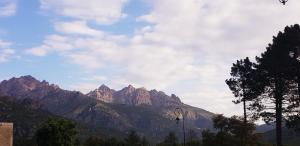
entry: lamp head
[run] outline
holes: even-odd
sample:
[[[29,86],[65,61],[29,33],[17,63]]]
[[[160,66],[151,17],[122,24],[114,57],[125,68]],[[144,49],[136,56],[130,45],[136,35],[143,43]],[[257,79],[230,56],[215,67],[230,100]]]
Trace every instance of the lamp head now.
[[[286,4],[287,1],[288,3],[288,0],[280,0],[278,1],[284,5]]]

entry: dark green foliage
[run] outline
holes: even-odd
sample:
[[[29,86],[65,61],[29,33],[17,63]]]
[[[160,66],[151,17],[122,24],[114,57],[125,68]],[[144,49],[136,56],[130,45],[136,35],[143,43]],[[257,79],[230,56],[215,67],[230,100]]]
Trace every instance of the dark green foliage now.
[[[120,141],[115,138],[102,139],[100,138],[95,137],[91,137],[89,138],[85,141],[84,146],[125,146],[124,142],[122,141]]]
[[[186,144],[186,146],[202,146],[201,141],[199,140],[194,140],[192,141],[188,141]]]
[[[257,146],[259,142],[259,138],[257,134],[254,134],[255,126],[253,123],[248,123],[245,125],[243,121],[238,118],[238,117],[234,116],[230,118],[227,118],[221,115],[217,115],[217,116],[213,118],[214,126],[218,131],[217,133],[214,133],[208,130],[204,130],[202,134],[203,140],[203,146],[239,146],[243,145],[252,146]],[[247,139],[248,140],[244,141],[242,135],[246,130],[247,135]]]
[[[115,138],[110,138],[106,140],[105,139],[103,146],[125,146],[125,143],[122,141],[120,141]]]
[[[150,146],[149,142],[146,138],[145,136],[144,136],[141,141],[141,146]]]
[[[214,133],[209,130],[204,130],[202,133],[202,140],[203,146],[214,146],[216,142],[215,143],[216,137],[215,133]]]
[[[201,146],[201,142],[200,139],[197,134],[194,130],[190,129],[189,131],[188,129],[187,136],[187,140],[186,145],[189,146]]]
[[[193,141],[189,141],[185,144],[188,146],[202,146],[201,141],[199,140],[191,140]]]
[[[141,138],[135,131],[131,131],[128,135],[124,140],[125,141],[121,141],[115,138],[101,139],[102,138],[92,137],[88,138],[85,142],[84,146],[148,146],[150,145],[146,137]]]
[[[296,115],[292,115],[294,116],[290,116],[288,121],[287,122],[287,127],[292,128],[296,131],[300,132],[300,116]]]
[[[126,144],[126,145],[131,146],[139,146],[141,143],[141,139],[138,134],[134,131],[131,131],[128,136],[128,137],[124,139],[124,140]]]
[[[170,132],[165,138],[163,142],[158,144],[157,146],[179,146],[179,144],[180,146],[179,141],[177,137],[174,132]]]
[[[63,119],[49,119],[49,120],[42,124],[40,128],[37,130],[36,135],[36,139],[38,146],[74,146],[76,141],[76,136],[77,132],[75,128],[75,124],[73,122]]]
[[[87,146],[102,146],[104,142],[105,141],[97,137],[90,137],[85,141],[84,145]]]

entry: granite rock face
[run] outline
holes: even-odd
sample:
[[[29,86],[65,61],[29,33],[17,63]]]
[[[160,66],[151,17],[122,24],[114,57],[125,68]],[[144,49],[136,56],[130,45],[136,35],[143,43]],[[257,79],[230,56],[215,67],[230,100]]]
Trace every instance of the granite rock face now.
[[[95,90],[88,93],[87,96],[92,97],[93,97],[98,100],[108,103],[111,103],[113,100],[113,94],[116,92],[105,85],[101,85],[98,89],[95,89]]]
[[[120,104],[135,105],[143,105],[143,104],[147,105],[151,105],[151,102],[149,93],[143,88],[141,88],[137,89],[130,85],[129,86],[124,88],[121,90],[116,92],[113,97],[113,101],[112,103]]]
[[[18,98],[28,98],[26,97],[33,98],[42,98],[48,95],[49,92],[53,92],[59,90],[61,90],[57,85],[51,84],[45,81],[41,81],[43,82],[37,80],[31,76],[27,75],[29,76],[22,76],[19,78],[12,78],[8,80],[5,80],[0,83],[0,94],[3,96],[10,96]]]
[[[98,100],[103,101],[107,103],[122,104],[139,106],[137,105],[149,105],[158,107],[161,106],[178,106],[182,105],[180,98],[173,94],[170,96],[166,95],[164,92],[160,91],[153,90],[149,91],[147,89],[143,88],[135,88],[131,85],[122,89],[118,91],[113,90],[103,85],[99,87],[100,88],[94,90],[87,94],[87,96],[94,98]]]
[[[20,102],[24,102],[24,104],[28,103],[36,103],[34,104],[29,104],[32,106],[37,106],[34,108],[41,108],[49,111],[55,114],[66,114],[65,112],[70,110],[75,107],[86,102],[86,100],[91,100],[87,96],[77,91],[70,91],[61,89],[58,85],[50,84],[45,81],[40,81],[36,79],[31,76],[22,76],[18,78],[12,78],[8,80],[5,80],[0,83],[0,96],[7,96],[16,98]]]
[[[133,105],[140,105],[163,106],[179,106],[182,104],[180,100],[177,96],[173,94],[169,96],[164,93],[165,92],[153,90],[149,91],[144,88],[135,88],[131,85],[122,89],[118,91],[111,89],[105,85],[101,85],[99,88],[86,94],[86,96],[94,98],[97,100],[102,101],[106,103],[120,104]],[[31,76],[22,76],[19,78],[12,78],[9,80],[5,80],[0,83],[0,95],[5,96],[10,96],[25,99],[23,98],[41,99],[46,101],[48,97],[62,98],[70,96],[70,95],[75,96],[80,96],[85,97],[82,93],[75,91],[69,91],[61,89],[58,85],[50,84],[45,81],[40,81],[36,79]],[[55,100],[62,100],[64,99],[53,99]]]

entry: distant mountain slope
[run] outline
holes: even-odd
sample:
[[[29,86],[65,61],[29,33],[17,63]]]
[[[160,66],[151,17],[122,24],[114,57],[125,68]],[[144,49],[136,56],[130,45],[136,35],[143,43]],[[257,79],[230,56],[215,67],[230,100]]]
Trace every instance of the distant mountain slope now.
[[[50,118],[63,118],[49,113],[48,111],[42,110],[37,102],[30,99],[17,100],[13,97],[0,97],[0,122],[14,122],[14,144],[22,146],[27,145],[31,145],[25,142],[30,142],[33,137],[35,132],[41,123],[45,121]],[[77,127],[79,130],[79,136],[83,138],[90,136],[96,136],[107,137],[111,136],[118,137],[124,137],[125,133],[120,132],[113,129],[104,128],[100,128],[96,126],[92,126],[85,124],[76,122]]]
[[[276,128],[276,127],[275,123],[270,123],[272,124],[264,124],[256,126],[256,132],[260,133],[264,133],[272,130]]]
[[[24,99],[30,99],[39,103],[36,106],[53,114],[78,121],[83,122],[95,127],[110,129],[126,133],[130,130],[135,130],[141,134],[153,139],[160,139],[169,131],[181,132],[180,126],[176,125],[174,111],[175,107],[182,107],[185,112],[187,129],[192,129],[199,132],[203,129],[212,129],[212,123],[211,118],[214,114],[204,110],[183,104],[176,95],[169,96],[162,92],[154,90],[148,91],[142,87],[137,89],[131,86],[126,87],[119,91],[116,91],[105,86],[101,86],[100,88],[85,95],[77,91],[70,91],[61,89],[56,85],[50,84],[45,81],[39,81],[30,76],[21,76],[23,77],[2,81],[0,84],[0,95],[5,96],[13,96],[17,98],[15,100],[20,101]]]

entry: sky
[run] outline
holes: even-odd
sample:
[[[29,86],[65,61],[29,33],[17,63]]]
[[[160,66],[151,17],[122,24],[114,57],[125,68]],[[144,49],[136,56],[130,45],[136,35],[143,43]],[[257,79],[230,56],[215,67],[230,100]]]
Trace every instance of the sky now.
[[[138,88],[144,87],[150,90],[155,89],[163,91],[169,95],[173,93],[180,97],[183,102],[216,113],[222,113],[229,116],[242,113],[241,105],[233,105],[234,97],[225,83],[225,79],[230,78],[230,67],[236,60],[248,57],[253,58],[263,52],[268,44],[272,42],[272,37],[283,30],[285,26],[300,23],[300,0],[291,0],[284,6],[276,0],[265,0],[261,1],[247,0],[0,0],[0,81],[14,77],[25,75],[31,75],[40,80],[45,80],[58,85],[63,89],[76,90],[86,93],[104,84],[114,89],[118,90],[130,84]]]

